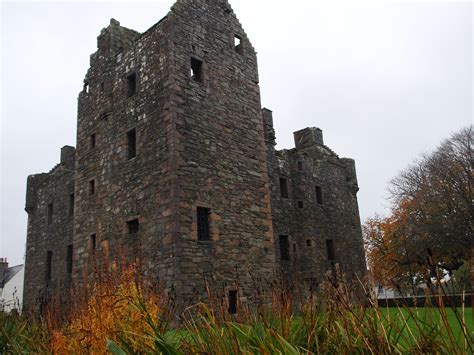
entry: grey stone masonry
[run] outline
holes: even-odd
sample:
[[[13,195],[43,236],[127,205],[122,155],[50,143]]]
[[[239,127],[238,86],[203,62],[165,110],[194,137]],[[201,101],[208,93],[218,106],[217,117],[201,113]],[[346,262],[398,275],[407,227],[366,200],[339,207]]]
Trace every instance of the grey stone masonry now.
[[[326,240],[333,240],[336,260],[349,270],[364,274],[365,267],[356,195],[358,189],[354,161],[339,158],[323,144],[322,131],[311,127],[295,133],[296,149],[288,151],[275,151],[275,135],[271,110],[261,109],[260,91],[256,53],[227,0],[177,0],[166,17],[143,33],[127,29],[114,19],[99,35],[97,52],[91,55],[90,64],[79,99],[76,149],[63,147],[60,165],[48,173],[28,177],[26,208],[29,216],[25,286],[25,305],[33,305],[38,299],[71,282],[81,283],[91,267],[95,249],[106,249],[112,258],[121,254],[141,261],[143,274],[162,284],[182,307],[206,296],[206,287],[223,298],[251,304],[256,302],[256,288],[280,276],[281,271],[320,281],[332,263],[326,255]],[[291,246],[288,260],[281,260],[280,234],[286,236]],[[281,177],[286,179],[288,197],[282,198],[280,189]],[[65,206],[73,194],[73,212]],[[318,204],[318,197],[322,190],[324,202]]]

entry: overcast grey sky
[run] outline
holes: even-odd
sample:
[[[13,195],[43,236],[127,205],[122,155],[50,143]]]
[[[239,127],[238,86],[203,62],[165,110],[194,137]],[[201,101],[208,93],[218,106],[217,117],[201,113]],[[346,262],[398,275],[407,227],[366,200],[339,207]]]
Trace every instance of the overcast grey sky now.
[[[362,219],[387,208],[386,189],[388,181],[420,154],[434,149],[441,140],[473,121],[472,23],[473,7],[471,1],[417,1],[257,0],[229,0],[258,53],[263,106],[273,110],[279,148],[293,148],[292,132],[308,126],[317,126],[324,130],[326,144],[342,156],[356,159],[360,187],[359,200]],[[75,145],[77,98],[88,68],[89,56],[96,50],[96,37],[112,16],[120,21],[122,25],[143,32],[165,15],[175,0],[155,0],[146,2],[30,2],[2,1],[1,6],[1,78],[0,257],[8,257],[12,264],[23,263],[27,216],[24,207],[26,180],[28,175],[48,171],[59,161],[59,149],[65,145]]]

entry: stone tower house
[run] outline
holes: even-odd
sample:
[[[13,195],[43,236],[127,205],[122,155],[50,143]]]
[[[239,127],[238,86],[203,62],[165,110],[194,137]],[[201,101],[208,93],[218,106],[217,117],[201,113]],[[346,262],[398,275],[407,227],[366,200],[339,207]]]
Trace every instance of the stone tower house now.
[[[356,194],[358,190],[354,161],[341,159],[324,145],[321,130],[310,128],[295,133],[296,149],[276,152],[272,112],[261,107],[256,53],[230,6],[226,0],[178,0],[166,17],[143,33],[127,29],[114,20],[99,35],[97,52],[91,56],[90,65],[79,100],[76,149],[65,146],[61,152],[61,163],[48,173],[28,177],[26,208],[29,218],[28,225],[24,305],[30,305],[55,290],[66,289],[76,278],[78,282],[98,249],[123,250],[130,257],[140,257],[144,273],[174,292],[181,303],[186,304],[205,293],[206,281],[215,289],[223,291],[230,303],[252,301],[256,280],[270,280],[282,274],[318,283],[337,261],[343,269],[362,275],[366,273]]]

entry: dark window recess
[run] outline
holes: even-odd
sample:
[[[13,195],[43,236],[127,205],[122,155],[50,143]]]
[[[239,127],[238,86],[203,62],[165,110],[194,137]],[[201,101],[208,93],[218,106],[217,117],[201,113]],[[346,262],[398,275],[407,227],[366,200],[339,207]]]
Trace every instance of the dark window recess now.
[[[290,255],[289,251],[290,247],[289,241],[289,237],[285,235],[281,235],[279,236],[280,256],[281,260],[285,261],[289,261],[290,259]]]
[[[296,253],[297,251],[297,246],[295,242],[293,245],[293,253]]]
[[[47,222],[49,225],[52,224],[53,220],[53,203],[52,203],[48,205],[47,210]]]
[[[203,82],[203,62],[200,60],[193,57],[191,59],[191,76],[192,80],[199,82]]]
[[[136,131],[134,128],[127,133],[128,154],[128,159],[132,159],[136,157]]]
[[[242,54],[243,50],[242,42],[242,38],[239,36],[235,35],[234,38],[234,48],[236,52]]]
[[[135,219],[128,222],[127,223],[128,229],[128,233],[131,234],[135,234],[139,232],[139,220],[137,219]]]
[[[90,138],[90,149],[92,149],[96,148],[96,135],[95,133],[91,135]]]
[[[91,196],[95,194],[95,180],[91,180],[90,182],[89,180],[89,195]]]
[[[95,250],[97,247],[97,239],[96,234],[92,234],[90,237],[90,248],[91,250]]]
[[[45,277],[46,281],[50,281],[52,277],[52,258],[53,254],[52,251],[48,251],[46,257],[45,273]]]
[[[303,163],[302,162],[299,162],[297,163],[298,171],[303,171]]]
[[[67,274],[71,274],[73,269],[73,245],[68,245],[67,248]]]
[[[207,241],[211,240],[210,235],[209,221],[210,209],[208,208],[198,207],[197,210],[197,220],[198,240],[201,241]]]
[[[228,295],[229,307],[228,312],[233,315],[238,313],[237,312],[238,295],[238,291],[236,290],[231,290]]]
[[[319,205],[323,205],[323,197],[322,188],[320,186],[316,186],[315,189],[317,202]]]
[[[105,88],[105,85],[103,81],[100,85],[100,90],[103,92]]]
[[[312,246],[312,241],[308,239],[306,242],[307,246],[310,247]]]
[[[137,75],[135,72],[130,74],[127,77],[127,96],[130,97],[134,96],[136,92],[137,79]]]
[[[74,207],[75,197],[74,193],[69,195],[68,213],[69,216],[73,216],[74,214]]]
[[[333,263],[333,262],[337,261],[336,260],[335,254],[334,241],[329,239],[327,241],[326,239],[326,244],[327,250],[328,260]]]
[[[288,183],[286,178],[280,178],[280,194],[281,198],[287,198],[289,197],[288,190]]]
[[[299,209],[303,209],[304,207],[304,202],[302,201],[298,201],[298,207]]]

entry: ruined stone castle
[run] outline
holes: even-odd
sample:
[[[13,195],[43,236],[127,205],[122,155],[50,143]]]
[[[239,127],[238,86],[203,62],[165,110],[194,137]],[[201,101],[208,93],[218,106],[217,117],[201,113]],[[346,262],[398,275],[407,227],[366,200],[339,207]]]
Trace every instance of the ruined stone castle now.
[[[206,279],[211,288],[222,290],[231,312],[237,312],[237,304],[252,301],[256,280],[269,280],[282,277],[310,284],[320,283],[337,262],[349,275],[365,275],[365,263],[357,198],[358,186],[354,160],[339,157],[324,144],[322,130],[308,127],[295,133],[295,149],[276,151],[272,112],[261,105],[256,53],[227,0],[178,0],[166,16],[143,34],[123,27],[114,19],[98,36],[98,49],[90,58],[90,66],[78,99],[77,136],[76,147],[62,147],[60,163],[49,172],[28,177],[26,203],[28,222],[25,274],[24,305],[31,305],[46,294],[67,288],[79,279],[99,250],[125,249],[130,257],[140,255],[143,273],[175,293],[177,301],[185,304],[205,293]]]

